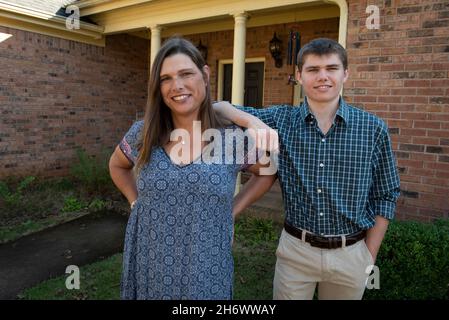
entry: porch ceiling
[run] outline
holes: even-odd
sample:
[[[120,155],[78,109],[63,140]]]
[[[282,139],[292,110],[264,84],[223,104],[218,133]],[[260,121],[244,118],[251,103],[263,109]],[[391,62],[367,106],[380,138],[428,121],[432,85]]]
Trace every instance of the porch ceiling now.
[[[246,27],[255,27],[270,24],[296,22],[323,18],[338,17],[340,13],[339,7],[334,4],[328,4],[323,1],[309,0],[232,0],[228,1],[216,0],[128,0],[111,1],[107,0],[89,0],[76,3],[80,8],[81,16],[88,16],[93,21],[104,28],[104,34],[129,33],[148,38],[149,34],[148,30],[151,26],[158,25],[162,26],[162,37],[175,33],[188,34],[226,30],[234,29],[234,21],[232,15],[239,12],[247,12],[250,17]]]

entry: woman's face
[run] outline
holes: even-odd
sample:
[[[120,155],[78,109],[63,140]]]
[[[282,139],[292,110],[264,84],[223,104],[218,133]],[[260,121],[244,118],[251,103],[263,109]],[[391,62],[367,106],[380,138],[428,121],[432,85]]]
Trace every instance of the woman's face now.
[[[206,92],[206,87],[209,76],[209,70],[207,66],[203,66],[207,79],[204,79],[203,74],[199,68],[195,64],[187,55],[180,53],[165,58],[162,64],[160,74],[160,87],[163,100],[170,109],[173,114],[184,116],[188,116],[193,115],[197,116],[201,105],[205,98]]]

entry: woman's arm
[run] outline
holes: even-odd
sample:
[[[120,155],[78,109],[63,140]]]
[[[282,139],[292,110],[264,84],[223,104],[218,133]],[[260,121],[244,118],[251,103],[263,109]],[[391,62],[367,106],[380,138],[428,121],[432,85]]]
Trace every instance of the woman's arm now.
[[[213,104],[214,111],[218,114],[218,116],[222,118],[226,121],[229,121],[241,127],[248,128],[256,125],[261,127],[268,128],[263,122],[256,117],[238,109],[233,106],[233,105],[226,101],[221,101],[215,102]]]
[[[130,204],[137,199],[137,190],[135,177],[132,168],[134,167],[130,162],[125,156],[118,146],[117,146],[111,156],[109,163],[109,168],[111,177],[114,183],[121,192],[127,199]]]
[[[270,151],[277,151],[279,147],[278,144],[278,132],[270,127],[261,120],[255,116],[235,108],[233,105],[226,101],[220,101],[213,104],[214,111],[226,122],[231,122],[239,126],[247,129],[256,142],[256,146],[260,149]]]
[[[233,215],[234,219],[244,210],[257,200],[271,188],[277,178],[277,174],[269,175],[260,175],[259,172],[261,165],[257,164],[252,166],[248,169],[252,174],[251,178],[245,183],[242,190],[235,196],[234,200],[233,211]]]

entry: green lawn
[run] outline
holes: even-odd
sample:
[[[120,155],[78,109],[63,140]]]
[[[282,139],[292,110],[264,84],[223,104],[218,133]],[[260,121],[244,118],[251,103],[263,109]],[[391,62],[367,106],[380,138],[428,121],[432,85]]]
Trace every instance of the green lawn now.
[[[272,281],[274,273],[275,255],[278,239],[282,226],[270,220],[247,217],[243,217],[237,220],[235,227],[234,253],[235,271],[234,299],[272,299]],[[74,299],[78,300],[85,299],[119,299],[122,254],[117,254],[109,258],[80,268],[80,290],[67,290],[65,284],[66,276],[64,276],[46,281],[32,288],[26,290],[18,296],[23,299],[42,299],[47,300],[64,299]]]
[[[438,299],[447,300],[449,296],[449,219],[443,219],[430,224],[411,222],[395,222],[391,223],[378,256],[377,265],[381,271],[380,280],[380,290],[365,290],[364,299],[378,299],[382,300],[409,299]],[[246,216],[237,220],[235,227],[235,237],[233,250],[235,265],[234,299],[238,300],[255,299],[272,299],[272,282],[275,264],[275,252],[282,225],[271,220]],[[80,268],[81,277],[80,284],[80,290],[67,290],[65,286],[66,276],[45,282],[22,293],[21,297],[25,299],[118,299],[122,256],[119,254],[102,261]]]

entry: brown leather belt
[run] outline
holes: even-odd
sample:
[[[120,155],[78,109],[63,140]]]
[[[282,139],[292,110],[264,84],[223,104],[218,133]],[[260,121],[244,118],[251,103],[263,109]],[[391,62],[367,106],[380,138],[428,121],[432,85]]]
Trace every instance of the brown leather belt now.
[[[341,248],[343,243],[341,236],[332,236],[328,237],[320,236],[307,232],[306,231],[305,240],[312,246],[325,249],[332,249]],[[345,235],[346,241],[346,246],[352,245],[361,240],[365,238],[366,234],[366,230],[362,230],[353,234]],[[284,228],[286,232],[295,237],[302,240],[302,235],[303,231],[292,226],[286,222],[284,222]]]

